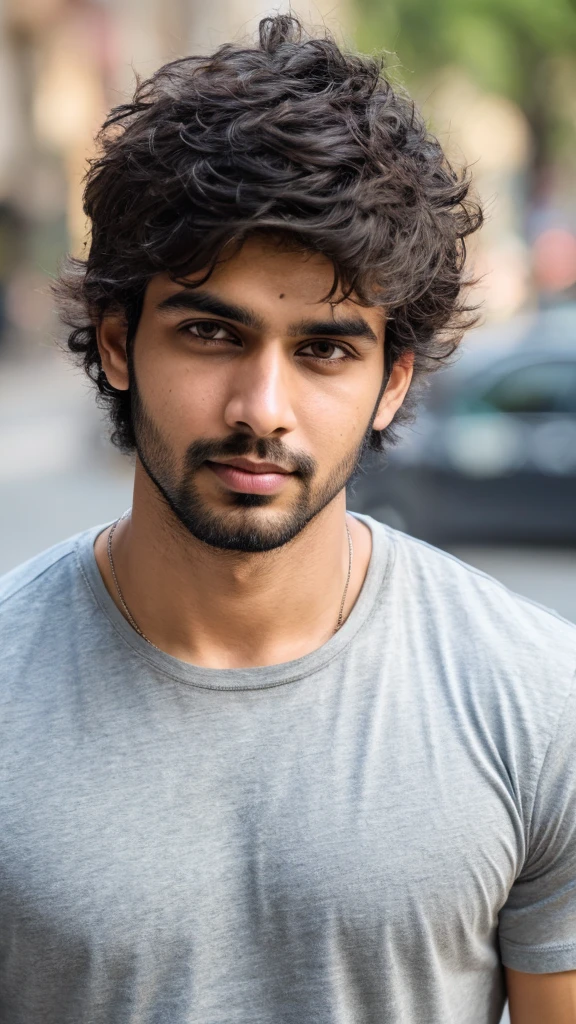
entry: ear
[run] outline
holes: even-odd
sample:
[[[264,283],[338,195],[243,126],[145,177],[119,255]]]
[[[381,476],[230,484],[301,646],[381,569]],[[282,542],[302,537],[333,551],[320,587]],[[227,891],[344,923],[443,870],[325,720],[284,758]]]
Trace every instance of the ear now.
[[[373,429],[377,431],[385,429],[391,422],[404,400],[413,376],[414,353],[408,352],[400,356],[393,365],[388,382],[382,396],[373,424]]]
[[[97,342],[103,370],[110,385],[118,390],[128,390],[129,382],[128,362],[126,349],[127,327],[125,320],[120,315],[111,315],[103,318],[97,328]]]

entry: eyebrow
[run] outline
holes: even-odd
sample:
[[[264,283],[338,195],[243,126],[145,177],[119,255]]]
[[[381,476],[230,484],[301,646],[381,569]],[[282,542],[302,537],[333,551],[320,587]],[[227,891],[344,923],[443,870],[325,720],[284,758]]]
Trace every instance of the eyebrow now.
[[[233,321],[254,330],[264,330],[264,320],[250,309],[225,301],[210,293],[199,289],[184,289],[163,299],[156,307],[159,312],[172,311],[204,312]],[[320,337],[333,336],[352,338],[364,338],[374,344],[379,342],[379,338],[362,316],[338,318],[323,320],[309,319],[300,321],[290,326],[287,333],[291,338],[303,335]]]
[[[194,289],[185,289],[166,298],[156,305],[158,312],[176,310],[209,313],[213,315],[234,321],[246,327],[258,330],[263,329],[264,323],[262,319],[249,309],[225,301],[205,291]]]
[[[353,338],[366,338],[376,345],[379,340],[376,334],[365,320],[359,316],[339,319],[319,320],[312,319],[300,321],[289,328],[288,332],[290,336],[310,335],[315,336],[333,336]]]

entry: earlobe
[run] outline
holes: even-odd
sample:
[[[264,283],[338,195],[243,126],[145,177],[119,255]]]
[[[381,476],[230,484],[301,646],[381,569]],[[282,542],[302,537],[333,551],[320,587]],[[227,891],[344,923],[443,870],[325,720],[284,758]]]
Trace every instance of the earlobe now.
[[[402,404],[411,382],[413,374],[414,353],[408,352],[399,357],[394,363],[385,389],[379,404],[378,410],[373,422],[373,429],[377,431],[385,429],[392,421],[396,413]]]
[[[120,316],[109,316],[104,318],[97,327],[97,342],[102,365],[102,369],[110,385],[118,390],[127,390],[129,386],[129,377],[126,347],[127,329],[125,321]]]

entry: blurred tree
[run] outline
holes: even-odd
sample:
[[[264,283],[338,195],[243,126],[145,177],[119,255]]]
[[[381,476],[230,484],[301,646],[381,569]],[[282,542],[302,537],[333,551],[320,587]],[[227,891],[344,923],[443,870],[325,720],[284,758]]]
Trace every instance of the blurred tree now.
[[[508,96],[518,104],[528,119],[533,137],[532,190],[537,188],[541,172],[575,130],[574,97],[576,90],[576,0],[356,0],[361,26],[358,41],[362,48],[372,49],[375,42],[398,55],[404,80],[419,85],[434,78],[434,73],[447,66],[461,67],[480,87]]]

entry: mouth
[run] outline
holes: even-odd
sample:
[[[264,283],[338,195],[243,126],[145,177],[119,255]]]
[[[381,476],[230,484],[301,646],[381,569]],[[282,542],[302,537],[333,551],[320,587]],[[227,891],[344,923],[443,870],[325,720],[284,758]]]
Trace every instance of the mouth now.
[[[294,474],[287,470],[274,464],[261,462],[252,462],[246,459],[234,458],[226,462],[220,462],[208,460],[203,464],[212,472],[230,489],[239,493],[272,494],[280,492]]]

